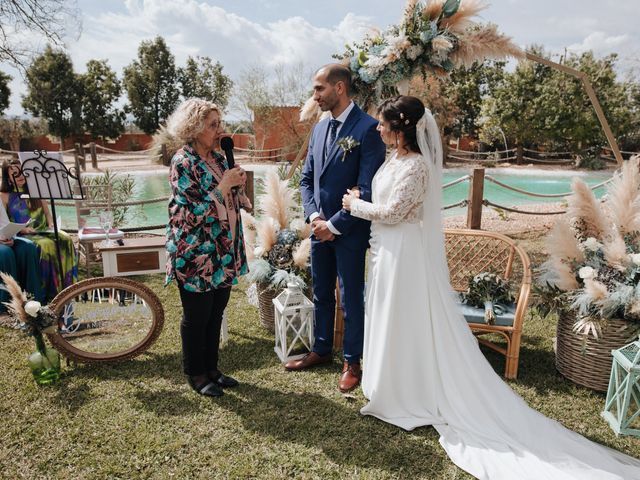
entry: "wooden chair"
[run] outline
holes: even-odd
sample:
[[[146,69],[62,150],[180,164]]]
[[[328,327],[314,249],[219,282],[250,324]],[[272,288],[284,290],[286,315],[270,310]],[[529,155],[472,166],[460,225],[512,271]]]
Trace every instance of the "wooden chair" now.
[[[529,299],[532,281],[530,261],[526,252],[507,236],[497,233],[477,230],[457,229],[445,229],[445,235],[447,259],[453,288],[459,292],[467,291],[470,277],[483,272],[492,272],[509,281],[514,291],[517,304],[512,325],[492,325],[469,321],[469,326],[482,344],[506,356],[505,378],[513,379],[517,378],[521,337],[524,317]],[[481,336],[489,334],[497,334],[505,339],[506,347]]]
[[[78,225],[78,252],[84,258],[87,277],[91,276],[90,271],[90,267],[93,262],[98,259],[99,253],[96,249],[94,243],[102,241],[106,239],[106,235],[100,226],[99,217],[99,212],[105,210],[112,210],[112,190],[111,185],[91,185],[83,184],[84,199],[75,201],[76,213]],[[113,240],[117,240],[125,237],[122,231],[118,230],[109,234],[109,238]]]

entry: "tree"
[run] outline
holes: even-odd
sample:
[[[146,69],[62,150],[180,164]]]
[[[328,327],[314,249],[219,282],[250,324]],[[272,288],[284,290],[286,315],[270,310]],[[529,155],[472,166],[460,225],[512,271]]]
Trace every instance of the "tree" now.
[[[47,127],[44,121],[40,119],[24,119],[17,117],[2,117],[0,120],[0,138],[8,144],[10,151],[21,151],[21,140],[39,135],[43,135],[47,133]]]
[[[162,37],[158,36],[152,41],[142,41],[138,49],[138,59],[134,61],[124,69],[124,86],[127,92],[129,103],[127,109],[134,115],[136,124],[147,134],[154,133],[159,127],[161,122],[165,120],[178,104],[179,92],[175,84],[177,78],[176,73],[175,60]]]
[[[9,83],[12,77],[0,71],[0,116],[7,109],[10,103],[10,93]]]
[[[543,142],[548,136],[548,128],[545,123],[545,115],[540,106],[540,97],[542,87],[554,73],[550,68],[533,62],[520,62],[513,72],[505,73],[492,90],[491,95],[483,99],[480,115],[480,139],[488,144],[497,141],[502,142],[502,133],[506,136],[510,144],[514,144],[518,147],[531,146]],[[539,49],[533,49],[534,53],[543,56]]]
[[[222,73],[223,67],[219,62],[213,63],[210,57],[199,57],[194,58],[189,56],[186,62],[186,66],[179,70],[179,77],[182,88],[182,94],[184,98],[196,97],[205,99],[216,103],[220,108],[224,110],[228,104],[233,83],[229,76]]]
[[[43,54],[36,58],[26,72],[26,79],[28,92],[27,96],[23,98],[22,105],[27,111],[46,120],[48,124],[49,132],[60,137],[62,149],[64,139],[69,136],[80,132],[82,123],[81,113],[82,95],[82,83],[73,69],[72,62],[68,54],[54,49],[48,44]]]
[[[122,90],[120,82],[105,60],[90,60],[87,64],[87,72],[81,76],[84,92],[82,106],[84,127],[86,132],[90,133],[93,138],[104,137],[114,138],[120,135],[124,130],[125,112],[113,106],[120,96]]]
[[[75,30],[80,31],[81,23],[76,0],[1,0],[0,5],[0,62],[7,62],[21,69],[26,69],[27,62],[37,50],[37,45],[42,37],[51,44],[57,47],[63,47],[63,38]]]

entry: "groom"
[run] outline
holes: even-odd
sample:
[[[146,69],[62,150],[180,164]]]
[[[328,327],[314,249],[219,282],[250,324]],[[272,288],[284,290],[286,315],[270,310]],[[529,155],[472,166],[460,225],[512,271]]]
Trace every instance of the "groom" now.
[[[339,280],[345,315],[345,327],[343,347],[344,361],[339,387],[341,392],[351,391],[359,385],[361,374],[360,361],[362,357],[364,325],[364,282],[365,256],[370,234],[370,222],[353,217],[342,208],[342,197],[347,191],[357,185],[362,199],[371,201],[371,183],[374,175],[385,159],[385,146],[376,130],[378,122],[359,108],[351,99],[351,71],[340,64],[330,64],[318,69],[313,80],[314,99],[322,111],[328,111],[332,114],[314,126],[300,183],[306,221],[312,224],[311,262],[315,311],[315,342],[313,351],[301,359],[288,362],[284,367],[288,370],[300,370],[331,362],[335,312],[335,288],[336,274]]]

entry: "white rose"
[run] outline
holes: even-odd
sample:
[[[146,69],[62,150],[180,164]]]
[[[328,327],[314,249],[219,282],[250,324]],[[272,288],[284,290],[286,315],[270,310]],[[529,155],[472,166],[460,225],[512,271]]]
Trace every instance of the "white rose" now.
[[[640,253],[635,253],[637,254],[630,254],[629,257],[632,263],[638,266],[640,266]]]
[[[597,272],[591,267],[590,266],[587,266],[580,268],[578,273],[580,278],[585,279],[591,279],[595,277]]]
[[[262,257],[265,252],[263,247],[256,247],[254,250],[254,256],[259,258]]]
[[[26,303],[24,307],[25,312],[32,317],[36,317],[41,307],[41,306],[40,302],[32,300]]]
[[[597,239],[593,237],[588,237],[583,243],[584,248],[585,248],[591,251],[597,251],[601,246],[601,245],[597,240]]]
[[[305,228],[305,224],[304,220],[297,218],[293,220],[292,220],[290,224],[290,228],[295,231],[301,231]]]

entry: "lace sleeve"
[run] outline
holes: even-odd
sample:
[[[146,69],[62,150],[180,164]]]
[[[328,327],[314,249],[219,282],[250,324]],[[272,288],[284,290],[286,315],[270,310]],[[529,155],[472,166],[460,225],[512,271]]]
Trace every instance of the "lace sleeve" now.
[[[401,170],[394,172],[395,179],[388,200],[383,204],[370,203],[360,199],[354,199],[351,204],[351,214],[356,217],[388,224],[397,224],[408,218],[419,218],[418,212],[423,203],[427,182],[427,168],[422,159],[418,157],[409,165],[403,165]]]

